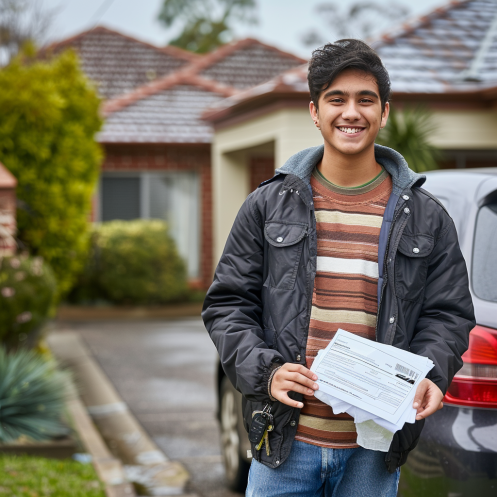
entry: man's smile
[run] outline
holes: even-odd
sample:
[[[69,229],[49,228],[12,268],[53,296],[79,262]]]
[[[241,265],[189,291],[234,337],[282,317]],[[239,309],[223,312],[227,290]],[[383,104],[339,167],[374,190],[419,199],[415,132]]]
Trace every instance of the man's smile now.
[[[365,128],[363,127],[357,126],[353,127],[349,126],[336,126],[337,129],[342,133],[351,136],[356,136],[360,135],[361,132],[365,130]]]

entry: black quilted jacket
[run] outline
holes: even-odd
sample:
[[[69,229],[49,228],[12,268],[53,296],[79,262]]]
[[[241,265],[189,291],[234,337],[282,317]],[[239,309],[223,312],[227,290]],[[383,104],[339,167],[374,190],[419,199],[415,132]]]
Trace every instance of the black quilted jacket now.
[[[290,362],[304,364],[317,254],[316,225],[313,202],[309,181],[313,169],[322,157],[323,146],[302,151],[287,162],[272,179],[264,183],[246,199],[236,218],[205,301],[202,316],[208,331],[218,350],[224,371],[235,387],[243,394],[245,428],[249,429],[253,411],[262,409],[269,401],[267,386],[268,378],[275,365]],[[453,377],[462,365],[461,357],[468,346],[469,333],[475,322],[465,262],[459,247],[454,223],[438,200],[420,187],[426,177],[411,172],[401,155],[391,149],[375,145],[376,158],[392,176],[393,191],[386,208],[380,233],[379,262],[377,340],[429,358],[436,364],[428,376],[445,393]],[[259,461],[273,468],[283,464],[290,452],[298,424],[299,410],[277,402],[271,406],[276,428],[270,433],[271,454],[252,448],[252,452]],[[415,447],[423,425],[422,421],[407,425],[395,435],[385,460],[390,472],[405,462],[408,452]]]

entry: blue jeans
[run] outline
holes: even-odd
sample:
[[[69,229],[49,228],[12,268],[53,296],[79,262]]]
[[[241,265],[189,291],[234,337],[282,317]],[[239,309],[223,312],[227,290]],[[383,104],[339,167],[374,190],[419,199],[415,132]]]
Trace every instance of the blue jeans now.
[[[251,466],[246,493],[246,497],[396,497],[400,472],[400,467],[393,475],[388,472],[384,463],[385,453],[365,449],[361,447],[352,449],[327,449],[294,440],[289,458],[279,468],[271,469],[253,459]]]

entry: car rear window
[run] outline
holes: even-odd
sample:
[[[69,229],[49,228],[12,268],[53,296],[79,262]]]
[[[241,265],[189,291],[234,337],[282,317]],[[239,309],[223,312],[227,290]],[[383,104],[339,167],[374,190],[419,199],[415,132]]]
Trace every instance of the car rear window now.
[[[473,266],[472,279],[473,290],[476,296],[487,301],[497,302],[497,204],[483,206],[478,214],[475,233],[473,257],[472,266]]]

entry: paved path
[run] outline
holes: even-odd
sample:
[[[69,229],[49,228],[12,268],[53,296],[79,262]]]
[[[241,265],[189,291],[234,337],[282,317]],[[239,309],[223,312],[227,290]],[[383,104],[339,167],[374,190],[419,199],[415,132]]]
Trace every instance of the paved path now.
[[[219,445],[219,431],[215,413],[216,396],[214,388],[215,368],[217,353],[200,319],[186,319],[174,321],[140,321],[60,324],[61,328],[67,327],[79,331],[86,343],[133,413],[159,446],[169,458],[180,460],[189,469],[192,479],[190,491],[204,497],[241,497],[226,489]]]

